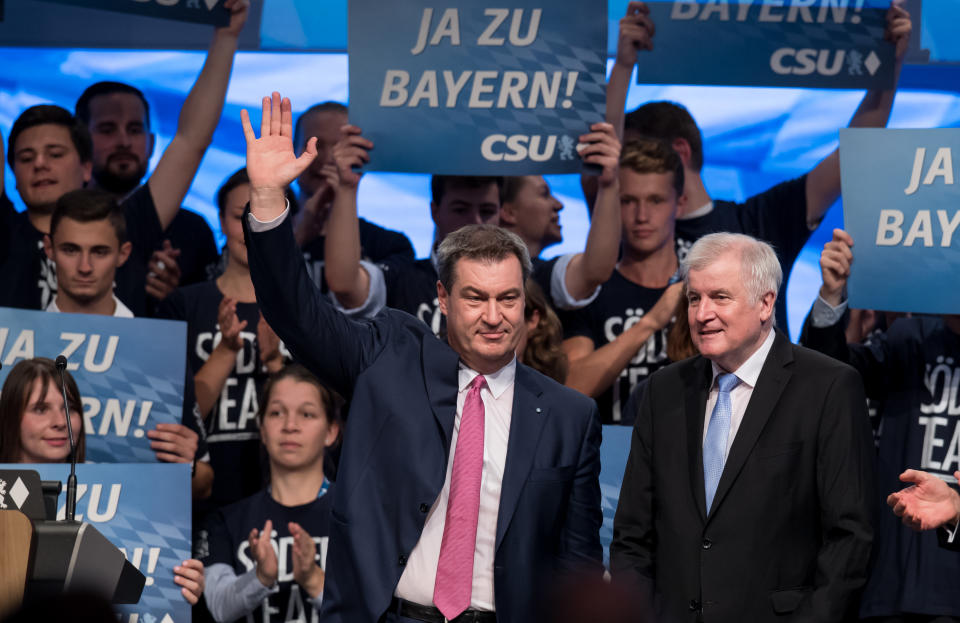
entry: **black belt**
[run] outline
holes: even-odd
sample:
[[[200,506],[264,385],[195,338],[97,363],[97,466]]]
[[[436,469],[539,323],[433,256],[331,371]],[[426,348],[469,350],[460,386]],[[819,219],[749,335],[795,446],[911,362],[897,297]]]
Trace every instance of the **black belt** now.
[[[394,597],[391,602],[389,611],[401,616],[429,623],[445,623],[447,620],[438,608],[431,606],[426,606]],[[453,619],[449,619],[450,623],[496,623],[496,612],[468,609]]]

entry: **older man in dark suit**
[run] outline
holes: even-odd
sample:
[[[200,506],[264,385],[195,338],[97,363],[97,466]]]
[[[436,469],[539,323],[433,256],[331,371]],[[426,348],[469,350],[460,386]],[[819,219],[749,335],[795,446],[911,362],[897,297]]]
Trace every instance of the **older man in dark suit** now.
[[[853,368],[792,344],[773,328],[773,310],[782,275],[772,247],[745,235],[720,233],[703,237],[692,247],[683,266],[688,299],[691,336],[701,356],[672,365],[652,375],[640,408],[614,526],[611,562],[614,579],[626,577],[651,592],[659,617],[668,622],[757,623],[776,620],[842,622],[855,606],[857,590],[863,585],[872,536],[869,514],[871,440],[862,383]]]
[[[317,154],[313,138],[300,158],[293,156],[289,100],[264,99],[261,139],[256,139],[245,110],[243,116],[251,190],[250,212],[245,220],[252,278],[264,316],[297,358],[337,391],[352,399],[333,503],[322,616],[333,622],[419,621],[524,622],[537,618],[541,584],[565,568],[585,566],[600,574],[599,421],[595,403],[517,362],[514,354],[524,327],[524,280],[531,270],[528,252],[517,236],[492,226],[474,226],[454,232],[438,249],[440,307],[448,320],[448,344],[437,339],[426,325],[408,314],[389,309],[362,323],[338,313],[312,283],[295,245],[282,190]],[[340,184],[357,184],[349,157],[338,162]],[[353,137],[356,156],[364,154],[363,138]]]

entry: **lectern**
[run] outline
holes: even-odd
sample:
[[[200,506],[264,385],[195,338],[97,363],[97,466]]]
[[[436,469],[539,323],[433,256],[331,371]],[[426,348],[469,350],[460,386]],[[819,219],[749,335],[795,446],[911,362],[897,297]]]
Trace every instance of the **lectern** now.
[[[97,593],[115,604],[133,604],[139,601],[145,582],[143,574],[127,561],[122,552],[88,523],[71,521],[56,521],[57,501],[61,487],[59,482],[42,482],[35,470],[0,470],[0,617],[19,606],[21,602],[40,599],[64,591],[81,591]]]

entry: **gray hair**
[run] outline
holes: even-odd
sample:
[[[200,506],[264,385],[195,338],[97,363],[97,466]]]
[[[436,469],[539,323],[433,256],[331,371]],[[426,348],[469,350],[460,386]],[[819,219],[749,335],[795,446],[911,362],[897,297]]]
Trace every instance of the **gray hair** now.
[[[689,271],[694,270],[703,270],[725,254],[739,251],[741,264],[741,281],[748,293],[752,295],[755,302],[759,302],[767,292],[772,292],[776,295],[779,291],[783,276],[780,263],[771,245],[748,235],[724,232],[705,235],[696,241],[687,254],[681,265],[681,272],[685,285],[689,285]]]
[[[462,258],[485,261],[501,261],[513,254],[521,264],[523,282],[525,283],[533,270],[528,249],[519,236],[498,226],[481,224],[465,226],[448,235],[438,246],[436,255],[439,280],[447,291],[451,293],[454,280],[454,268],[458,260]]]

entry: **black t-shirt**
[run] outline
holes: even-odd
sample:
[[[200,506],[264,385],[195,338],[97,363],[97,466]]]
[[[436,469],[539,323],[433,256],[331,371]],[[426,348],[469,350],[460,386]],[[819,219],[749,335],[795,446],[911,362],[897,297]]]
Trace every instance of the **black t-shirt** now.
[[[26,212],[8,215],[0,238],[3,249],[0,253],[0,306],[40,310],[45,310],[57,293],[55,266],[43,251],[43,234],[33,227]],[[126,263],[117,270],[115,281],[115,294],[137,316],[147,315],[147,297],[144,289],[148,262],[153,250],[160,244],[162,232],[149,188],[144,184],[121,203],[126,216],[127,237],[134,249]]]
[[[383,271],[387,295],[386,306],[404,311],[416,317],[429,326],[435,335],[441,335],[445,330],[445,316],[440,312],[437,291],[438,274],[430,257],[413,262],[397,261],[382,262],[378,264]]]
[[[953,471],[960,469],[960,337],[948,329],[939,316],[896,319],[885,334],[872,336],[870,346],[847,345],[841,324],[819,329],[806,325],[802,340],[805,345],[850,363],[861,372],[868,397],[883,401],[883,428],[876,457],[875,538],[868,582],[861,600],[860,617],[887,616],[910,613],[960,617],[960,555],[940,548],[934,531],[917,533],[902,525],[885,503],[886,494],[905,487],[898,477],[906,468],[920,469],[952,481]]]
[[[358,223],[361,247],[361,257],[365,260],[375,263],[386,261],[401,263],[406,262],[413,262],[415,255],[412,245],[407,237],[402,233],[387,229],[359,217]],[[325,259],[325,237],[321,236],[304,245],[302,249],[307,266],[313,280],[325,294],[328,290],[327,285],[323,277],[323,270]]]
[[[721,232],[744,233],[770,243],[778,255],[783,271],[783,284],[776,303],[776,324],[786,331],[787,327],[786,302],[786,283],[795,260],[812,233],[807,224],[806,175],[779,184],[740,203],[714,199],[712,210],[707,214],[699,217],[677,220],[675,232],[679,260],[683,260],[693,243],[701,237],[710,233]]]
[[[184,286],[207,280],[207,267],[217,262],[219,257],[217,248],[212,231],[204,218],[198,214],[182,207],[163,234],[163,239],[169,239],[173,247],[181,251],[177,261],[181,274],[179,285]],[[158,249],[162,247],[162,240],[160,245],[155,248]]]
[[[236,312],[239,320],[248,322],[241,334],[244,346],[237,354],[237,361],[205,423],[210,459],[215,475],[212,495],[203,507],[219,507],[237,501],[259,490],[263,485],[259,433],[256,418],[258,407],[258,393],[267,377],[267,372],[261,363],[256,328],[259,318],[259,306],[255,303],[237,303]],[[189,366],[196,373],[204,364],[220,338],[218,322],[218,308],[223,296],[215,281],[208,281],[177,289],[162,302],[158,313],[163,317],[187,321],[187,353]]]
[[[591,339],[596,350],[613,341],[634,324],[657,303],[666,288],[648,288],[635,284],[622,275],[619,270],[615,270],[612,276],[602,287],[596,300],[582,309],[560,313],[565,339],[581,336]],[[604,391],[596,400],[603,424],[620,424],[622,411],[632,390],[638,383],[669,363],[666,352],[667,328],[654,333],[621,373],[612,386]]]
[[[310,596],[293,581],[293,539],[288,528],[289,522],[297,522],[317,543],[317,563],[324,569],[328,542],[332,484],[328,491],[309,504],[293,507],[284,506],[275,501],[266,489],[226,507],[210,516],[207,526],[209,554],[202,562],[207,566],[218,563],[230,565],[239,576],[256,567],[248,552],[248,538],[252,529],[262,529],[267,519],[271,520],[276,534],[275,541],[279,549],[278,592],[268,596],[256,610],[246,617],[247,621],[282,623],[304,620],[316,623],[318,615],[306,598]],[[269,615],[265,616],[264,607],[269,608]]]

